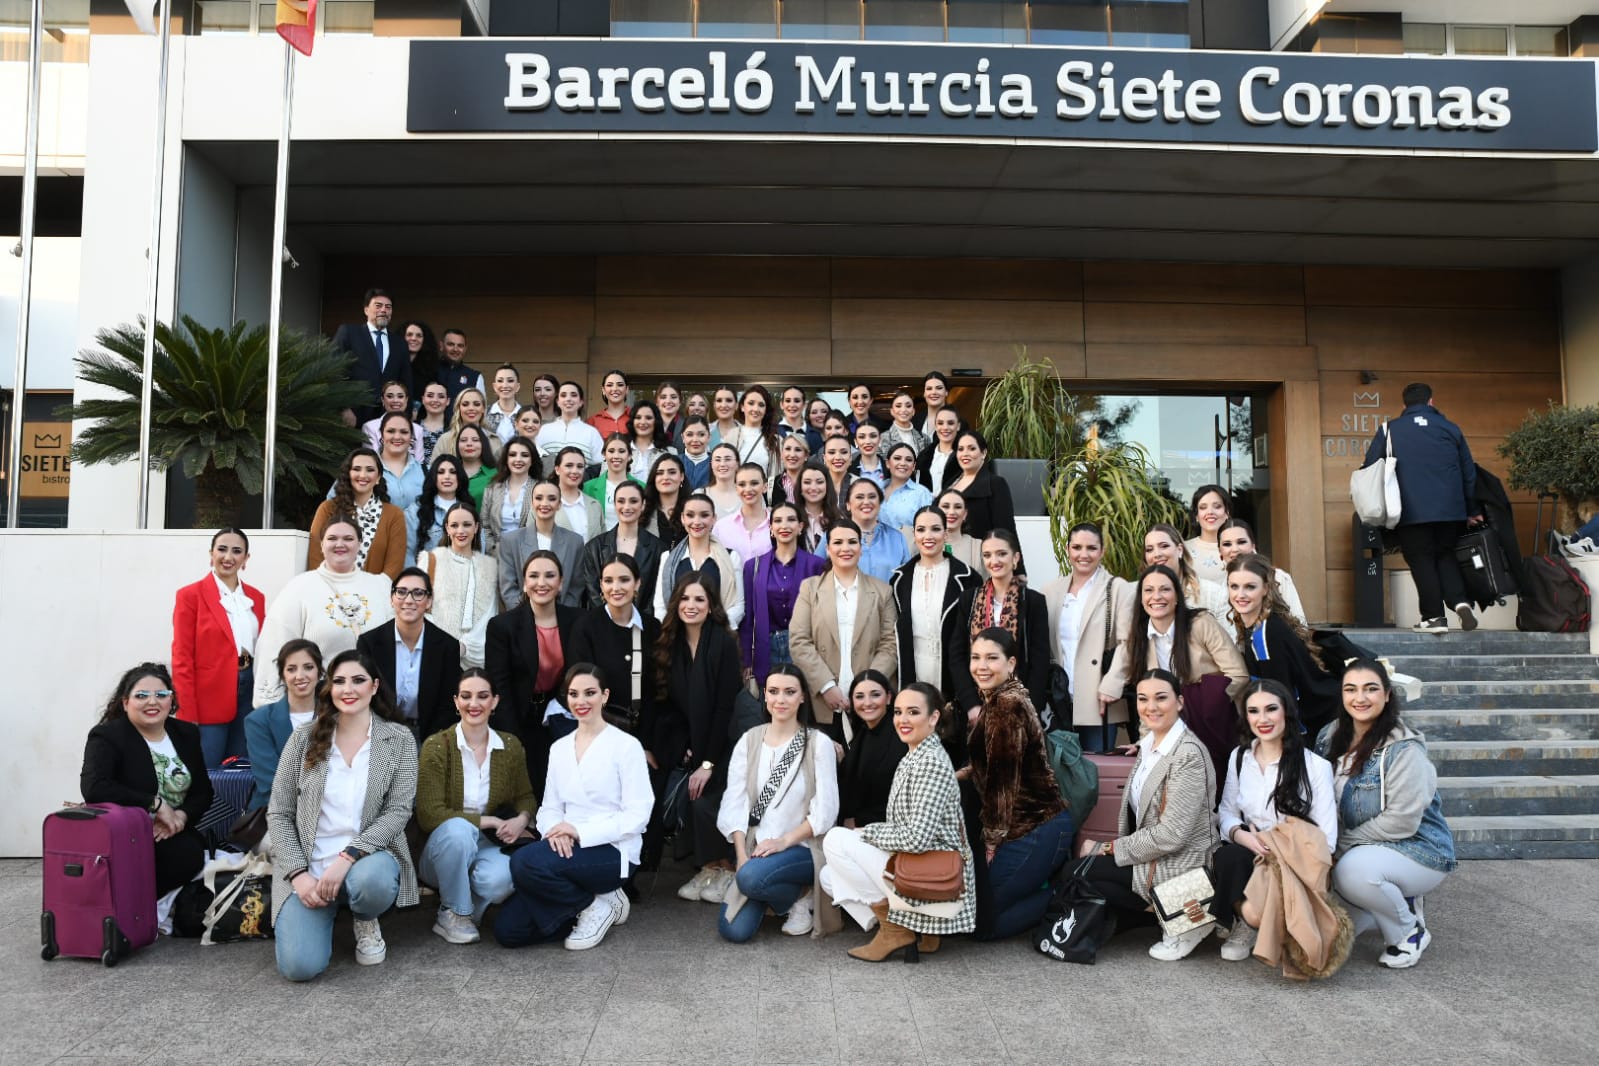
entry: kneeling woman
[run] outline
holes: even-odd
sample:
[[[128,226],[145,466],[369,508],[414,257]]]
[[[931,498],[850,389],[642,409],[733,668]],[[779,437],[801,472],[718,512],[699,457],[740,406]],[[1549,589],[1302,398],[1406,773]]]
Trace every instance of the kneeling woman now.
[[[567,949],[584,950],[599,945],[613,924],[625,924],[631,907],[620,886],[638,868],[644,834],[654,803],[644,749],[631,734],[607,724],[602,713],[610,698],[610,685],[598,667],[580,662],[569,668],[565,682],[566,706],[578,724],[575,730],[556,741],[550,749],[548,776],[536,823],[543,840],[519,850],[510,860],[514,893],[501,905],[494,925],[495,938],[504,946],[515,947],[563,938]]]
[[[311,725],[293,732],[281,755],[268,809],[268,823],[276,859],[272,892],[277,963],[281,974],[293,981],[310,980],[326,970],[331,957],[334,920],[341,905],[347,905],[354,916],[357,963],[374,966],[386,960],[386,948],[378,918],[393,906],[414,906],[420,897],[404,831],[413,810],[417,781],[416,741],[381,687],[375,662],[353,649],[334,656]]]
[[[1429,760],[1424,737],[1401,721],[1398,704],[1385,669],[1375,661],[1356,659],[1347,664],[1342,674],[1342,705],[1335,719],[1317,738],[1317,750],[1334,765],[1340,832],[1332,880],[1337,893],[1350,903],[1357,935],[1377,926],[1387,946],[1377,961],[1386,968],[1414,967],[1431,940],[1421,910],[1421,896],[1439,886],[1457,864],[1451,830],[1442,815],[1435,768]]]
[[[502,848],[525,838],[536,807],[521,743],[513,734],[492,730],[488,723],[499,701],[486,671],[471,667],[460,675],[454,699],[460,722],[425,739],[421,750],[416,812],[421,829],[429,835],[419,861],[422,879],[438,887],[440,904],[433,932],[449,943],[475,943],[480,937],[477,925],[488,905],[500,903],[511,894],[510,856]]]
[[[786,916],[781,931],[798,937],[812,932],[818,852],[822,836],[835,822],[838,810],[835,749],[829,738],[811,726],[810,694],[798,667],[785,663],[771,670],[765,685],[765,707],[772,721],[743,733],[729,758],[728,777],[716,825],[734,846],[736,866],[734,886],[721,910],[717,929],[724,939],[740,944],[754,938],[767,908]]]
[[[1119,930],[1153,923],[1152,885],[1206,865],[1218,845],[1212,815],[1216,800],[1216,781],[1210,758],[1203,746],[1182,720],[1182,699],[1178,677],[1163,668],[1144,673],[1136,688],[1137,709],[1143,729],[1137,757],[1118,816],[1119,837],[1109,842],[1084,841],[1082,856],[1098,853],[1086,876],[1107,903]],[[1188,956],[1215,926],[1208,925],[1176,937],[1165,936],[1148,950],[1159,961],[1176,961]]]
[[[852,957],[878,963],[904,949],[906,961],[917,961],[920,951],[936,952],[944,935],[972,932],[976,924],[976,896],[972,856],[961,811],[959,788],[950,760],[936,734],[943,698],[935,687],[918,681],[902,690],[895,699],[894,727],[909,749],[895,772],[885,819],[858,829],[838,827],[829,831],[823,843],[827,863],[820,878],[823,889],[865,929],[878,925],[874,940],[848,952]],[[914,907],[897,895],[891,902],[883,874],[893,852],[920,854],[935,851],[953,851],[961,855],[964,885],[958,901]]]
[[[1069,856],[1074,827],[1047,759],[1038,715],[1016,673],[1018,649],[1015,638],[1005,629],[994,627],[982,630],[970,644],[969,667],[982,699],[968,739],[971,784],[980,807],[979,824],[971,827],[974,834],[980,832],[985,848],[985,862],[978,867],[978,938],[995,940],[1034,928],[1042,918],[1051,896],[1050,881]]]

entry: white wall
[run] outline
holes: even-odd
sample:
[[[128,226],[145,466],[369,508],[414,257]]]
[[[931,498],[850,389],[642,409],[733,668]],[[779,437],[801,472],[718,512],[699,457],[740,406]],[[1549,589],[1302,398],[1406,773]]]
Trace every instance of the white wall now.
[[[29,361],[26,386],[31,390],[73,388],[75,373],[73,363],[77,341],[81,243],[78,237],[35,237],[30,315]],[[17,319],[20,303],[21,259],[7,254],[16,241],[14,219],[6,219],[6,232],[0,242],[0,322],[0,390],[14,387]]]
[[[84,742],[122,672],[143,661],[170,661],[171,615],[175,590],[204,576],[211,531],[128,532],[73,530],[0,530],[0,645],[7,649],[9,691],[3,702],[7,743],[0,747],[0,780],[13,801],[0,806],[0,857],[33,857],[39,854],[41,819],[63,801],[81,799],[78,784]],[[304,532],[250,532],[251,556],[243,578],[265,594],[269,604],[289,578],[303,570],[309,538]],[[60,575],[72,575],[73,587],[67,588]]]
[[[51,62],[41,64],[39,124],[39,168],[42,175],[82,174],[84,167],[86,122],[90,78],[88,64]],[[0,146],[0,174],[17,175],[22,174],[27,112],[27,62],[5,62],[0,66]]]

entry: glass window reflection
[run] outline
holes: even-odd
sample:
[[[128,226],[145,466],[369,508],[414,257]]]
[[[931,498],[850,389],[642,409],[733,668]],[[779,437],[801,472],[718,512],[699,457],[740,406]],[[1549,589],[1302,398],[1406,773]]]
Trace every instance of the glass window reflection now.
[[[944,17],[943,4],[933,0],[865,0],[865,38],[869,40],[886,41],[935,42],[944,40]]]
[[[975,43],[1027,43],[1026,5],[1020,0],[950,0],[947,6],[948,40],[952,42]]]
[[[793,40],[859,40],[861,36],[862,6],[860,0],[781,0],[781,38]]]

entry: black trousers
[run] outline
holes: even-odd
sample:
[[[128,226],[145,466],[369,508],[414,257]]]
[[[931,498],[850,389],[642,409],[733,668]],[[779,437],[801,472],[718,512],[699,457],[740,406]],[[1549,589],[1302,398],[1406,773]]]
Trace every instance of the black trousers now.
[[[731,862],[735,856],[732,844],[717,829],[716,823],[727,778],[713,776],[698,799],[691,801],[691,818],[694,841],[694,862],[701,867],[722,860]]]
[[[1229,929],[1234,923],[1247,886],[1253,875],[1256,855],[1244,846],[1226,841],[1212,857],[1212,875],[1217,890],[1216,901],[1211,910],[1223,930]]]
[[[1107,907],[1115,918],[1117,931],[1158,924],[1147,902],[1133,888],[1133,866],[1118,866],[1114,857],[1104,855],[1095,858],[1087,873],[1087,879],[1106,900]]]
[[[197,829],[186,827],[183,831],[154,845],[154,859],[157,898],[179,887],[192,880],[205,864],[206,848],[205,842]]]
[[[1434,522],[1402,525],[1395,530],[1403,557],[1410,569],[1417,591],[1421,616],[1425,620],[1445,617],[1445,609],[1469,600],[1454,552],[1456,543],[1464,528],[1463,522]]]

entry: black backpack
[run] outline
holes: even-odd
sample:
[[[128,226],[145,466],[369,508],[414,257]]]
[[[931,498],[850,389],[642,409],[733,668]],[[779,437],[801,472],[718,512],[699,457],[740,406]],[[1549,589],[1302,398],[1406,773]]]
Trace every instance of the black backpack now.
[[[1542,552],[1527,559],[1524,565],[1524,577],[1519,593],[1517,624],[1518,630],[1530,632],[1584,632],[1588,630],[1591,616],[1591,593],[1588,585],[1573,567],[1556,551],[1551,551],[1552,533],[1546,538],[1543,533],[1543,506],[1545,499],[1557,499],[1551,494],[1541,494],[1534,540]]]

